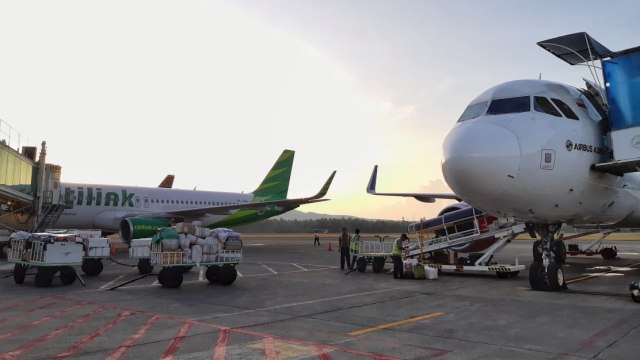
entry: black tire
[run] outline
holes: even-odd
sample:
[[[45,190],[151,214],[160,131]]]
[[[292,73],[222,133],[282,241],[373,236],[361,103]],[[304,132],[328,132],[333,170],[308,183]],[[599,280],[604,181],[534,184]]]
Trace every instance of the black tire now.
[[[72,284],[76,279],[77,275],[75,270],[71,267],[67,267],[60,268],[60,279],[63,284],[68,285]]]
[[[158,276],[158,280],[163,287],[172,288],[179,288],[183,281],[183,277],[181,269],[178,267],[171,267],[169,268],[165,267],[160,270]]]
[[[384,270],[385,262],[385,258],[383,257],[374,257],[373,260],[372,265],[372,269],[374,273],[379,273],[383,271]]]
[[[605,259],[615,259],[617,256],[617,251],[614,249],[610,247],[606,248],[604,248],[600,250],[600,252],[601,256]]]
[[[554,240],[552,243],[552,250],[554,254],[554,259],[556,263],[560,264],[564,264],[566,261],[567,254],[567,250],[566,246],[562,240]]]
[[[208,281],[213,284],[220,283],[220,266],[216,265],[213,265],[208,267],[205,274]]]
[[[496,272],[497,277],[501,279],[505,279],[509,278],[510,274],[509,272],[499,271]]]
[[[82,265],[82,272],[88,276],[95,276],[99,275],[102,271],[104,267],[100,259],[88,258],[89,259],[84,259]]]
[[[530,285],[532,290],[539,291],[543,291],[547,290],[547,286],[545,278],[544,267],[542,264],[543,263],[535,262],[529,266],[529,279]]]
[[[13,274],[14,280],[16,284],[22,284],[24,281],[26,273],[26,269],[24,265],[17,263],[14,266]]]
[[[532,249],[533,259],[534,262],[541,263],[542,261],[542,255],[541,246],[542,242],[541,240],[537,240],[535,241],[534,241]]]
[[[137,268],[138,268],[139,273],[143,275],[151,273],[153,270],[153,266],[151,263],[150,259],[146,258],[140,258],[138,262]]]
[[[35,282],[38,287],[48,287],[51,285],[53,277],[55,273],[55,270],[44,267],[38,267],[37,271],[35,275]]]
[[[566,288],[566,284],[564,276],[564,272],[562,268],[562,264],[554,263],[550,263],[547,268],[548,288],[549,291],[559,291]]]
[[[219,277],[220,279],[220,283],[223,285],[229,285],[233,283],[235,281],[237,277],[237,273],[236,268],[228,264],[224,264],[220,269],[220,273]]]
[[[363,257],[359,257],[356,262],[356,268],[358,272],[364,272],[366,271],[367,263],[366,259]]]

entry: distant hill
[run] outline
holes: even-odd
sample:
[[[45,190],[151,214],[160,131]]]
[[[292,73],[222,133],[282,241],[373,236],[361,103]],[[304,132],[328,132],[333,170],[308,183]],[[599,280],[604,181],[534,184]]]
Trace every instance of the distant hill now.
[[[304,212],[297,210],[292,210],[279,216],[274,217],[273,219],[280,220],[309,220],[330,219],[355,218],[359,218],[354,216],[346,215],[335,215],[323,214],[312,212]]]

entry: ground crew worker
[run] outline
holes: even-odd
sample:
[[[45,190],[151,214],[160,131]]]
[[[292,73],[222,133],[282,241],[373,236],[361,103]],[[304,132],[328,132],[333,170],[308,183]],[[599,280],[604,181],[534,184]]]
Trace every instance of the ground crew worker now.
[[[351,253],[353,254],[352,259],[351,265],[349,266],[350,270],[353,270],[357,260],[360,240],[360,231],[359,229],[355,229],[355,233],[352,238],[350,247],[351,249]]]
[[[401,279],[404,277],[403,274],[402,255],[403,243],[404,240],[409,240],[408,236],[403,233],[400,237],[395,240],[393,245],[392,256],[394,267],[393,273],[394,279]]]
[[[340,265],[342,270],[344,270],[345,262],[348,268],[350,261],[349,254],[349,249],[351,237],[347,232],[347,228],[343,226],[341,234],[338,239],[340,251]]]
[[[320,239],[319,233],[316,229],[316,231],[314,235],[314,247],[317,243],[318,246],[320,246],[319,238]]]

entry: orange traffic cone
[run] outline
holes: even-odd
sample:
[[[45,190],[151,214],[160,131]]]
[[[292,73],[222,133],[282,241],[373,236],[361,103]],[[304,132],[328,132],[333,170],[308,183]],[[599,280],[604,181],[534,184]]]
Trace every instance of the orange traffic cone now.
[[[330,241],[328,247],[327,251],[332,251],[332,246]]]
[[[111,249],[110,249],[111,251],[110,252],[112,255],[116,253],[116,249],[114,245],[111,245]]]

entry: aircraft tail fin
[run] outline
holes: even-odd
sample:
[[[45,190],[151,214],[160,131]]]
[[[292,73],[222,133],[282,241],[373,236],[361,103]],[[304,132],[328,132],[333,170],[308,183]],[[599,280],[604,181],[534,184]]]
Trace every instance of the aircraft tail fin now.
[[[254,197],[252,201],[254,202],[286,199],[288,190],[295,152],[291,150],[284,150],[271,169],[262,182],[253,193]]]
[[[161,188],[172,188],[175,176],[173,175],[167,175],[159,185],[158,187]]]

